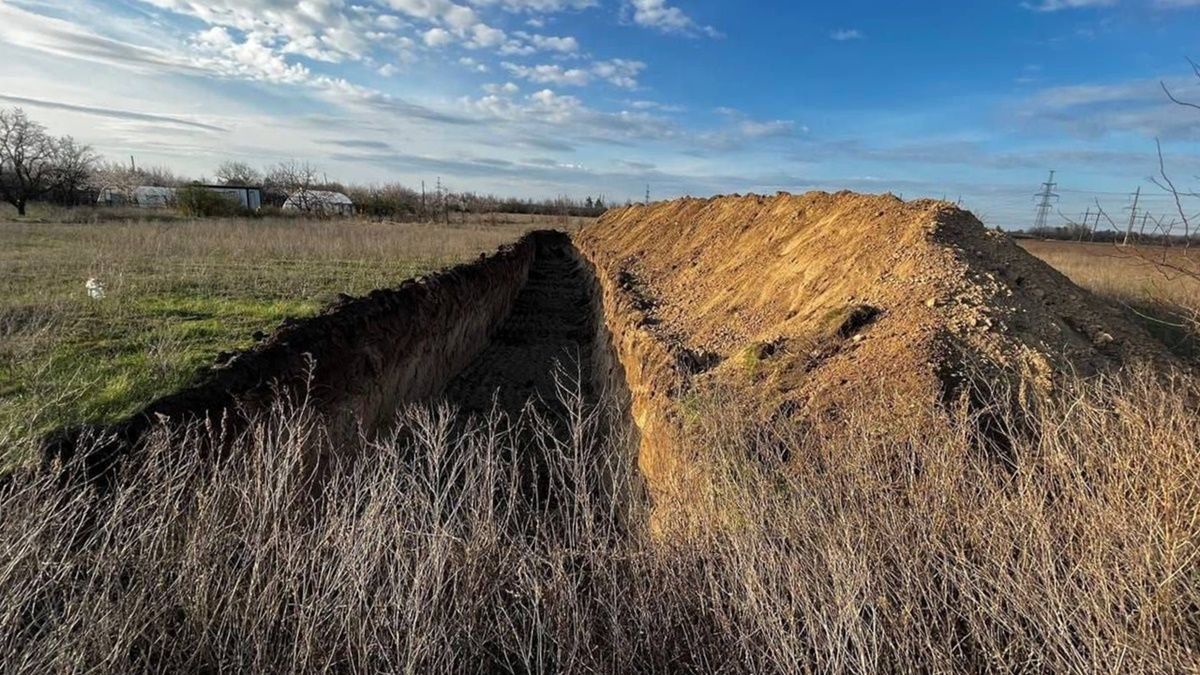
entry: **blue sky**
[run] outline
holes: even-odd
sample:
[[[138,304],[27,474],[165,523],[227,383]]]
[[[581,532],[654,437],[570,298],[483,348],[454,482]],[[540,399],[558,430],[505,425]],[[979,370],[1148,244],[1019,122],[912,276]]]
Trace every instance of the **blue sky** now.
[[[453,188],[530,196],[605,194],[611,202],[640,197],[648,183],[655,198],[725,193],[847,189],[960,199],[990,224],[1020,228],[1033,219],[1033,193],[1051,168],[1058,171],[1064,213],[1074,216],[1098,200],[1117,216],[1136,186],[1146,187],[1149,207],[1166,213],[1170,203],[1148,181],[1158,170],[1154,139],[1161,138],[1173,176],[1185,180],[1200,173],[1200,112],[1169,104],[1159,82],[1200,101],[1200,85],[1186,59],[1200,56],[1200,0],[1047,0],[976,2],[741,2],[710,0],[67,0],[0,0],[0,105],[21,105],[58,133],[70,133],[115,159],[135,155],[141,164],[162,164],[196,177],[210,172],[224,158],[264,165],[291,158],[311,161],[336,178],[358,182],[432,182],[438,177]]]

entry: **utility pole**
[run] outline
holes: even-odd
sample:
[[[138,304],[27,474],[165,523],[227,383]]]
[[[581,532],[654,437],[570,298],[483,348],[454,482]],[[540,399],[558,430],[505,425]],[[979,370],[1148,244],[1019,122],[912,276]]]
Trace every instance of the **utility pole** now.
[[[441,184],[440,175],[436,180],[436,202],[439,213],[435,218],[435,220],[442,220],[442,218],[446,213],[446,206],[442,191],[442,184]]]
[[[1133,227],[1136,221],[1137,215],[1137,211],[1140,198],[1140,185],[1135,192],[1132,206],[1130,208],[1130,215],[1127,227],[1127,231],[1123,242],[1123,246],[1128,246],[1131,238]]]
[[[651,196],[650,190],[650,186],[648,183],[646,187],[645,200],[645,204],[648,205],[650,204]]]
[[[1042,186],[1043,189],[1034,196],[1041,198],[1037,208],[1037,214],[1033,231],[1036,232],[1044,231],[1047,226],[1048,218],[1050,212],[1053,206],[1053,202],[1060,197],[1054,191],[1058,184],[1054,182],[1055,171],[1051,169],[1048,180]]]

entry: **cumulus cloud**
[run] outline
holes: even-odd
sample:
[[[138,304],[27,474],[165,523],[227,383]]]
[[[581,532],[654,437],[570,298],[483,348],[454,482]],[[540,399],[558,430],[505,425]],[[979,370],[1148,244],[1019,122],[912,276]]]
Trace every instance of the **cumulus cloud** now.
[[[713,27],[700,24],[677,7],[668,5],[665,0],[627,0],[626,13],[630,15],[635,24],[646,27],[653,28],[665,33],[673,33],[687,35],[705,35],[711,37],[720,37],[721,33]]]
[[[636,89],[647,64],[615,54],[591,55],[576,36],[526,26],[532,20],[544,27],[555,22],[549,12],[585,10],[595,3],[564,0],[423,0],[306,0],[300,4],[267,0],[152,0],[157,9],[143,14],[155,23],[152,46],[137,46],[101,35],[136,36],[119,11],[143,13],[123,4],[110,23],[54,20],[0,1],[0,42],[21,46],[8,50],[0,43],[0,57],[29,49],[145,71],[150,77],[111,77],[129,85],[123,89],[100,87],[88,90],[89,103],[102,100],[106,105],[63,104],[54,110],[133,124],[155,125],[160,131],[118,137],[110,128],[105,138],[116,146],[154,152],[190,171],[198,156],[224,154],[266,158],[273,149],[320,160],[330,156],[318,147],[319,134],[295,133],[301,143],[272,142],[287,131],[351,128],[362,137],[341,144],[342,148],[386,155],[397,151],[388,140],[406,138],[405,151],[427,156],[430,167],[443,158],[480,148],[537,148],[539,153],[577,153],[598,145],[617,146],[632,161],[647,147],[737,149],[758,140],[787,135],[789,122],[737,119],[706,133],[688,129],[674,114],[683,109],[668,103],[643,101],[615,102],[582,88],[589,85]],[[211,120],[203,108],[193,108],[197,122],[109,107],[159,75],[166,86],[146,99],[197,101],[212,92],[229,91],[230,106],[219,124],[236,132],[236,143],[205,146],[197,137],[221,132],[204,128]],[[414,59],[428,59],[428,67],[466,67],[460,78],[491,70],[510,77],[482,85],[478,96],[446,101],[435,90],[411,101],[383,90],[397,86],[376,77],[402,77]],[[668,33],[707,34],[707,30],[664,2],[648,2],[639,23]],[[199,78],[248,80],[264,83],[262,100]],[[514,158],[480,157],[469,165],[485,175],[490,167],[525,166]],[[552,160],[555,168],[584,164],[562,155]],[[182,98],[176,86],[205,93]],[[104,16],[106,7],[96,4],[94,16]],[[532,63],[518,57],[541,53]],[[323,119],[298,121],[316,113]],[[175,72],[194,77],[170,79]]]
[[[489,66],[476,60],[472,57],[461,57],[458,61],[459,64],[476,72],[483,73],[489,72],[490,70]]]
[[[645,63],[637,61],[621,59],[612,59],[614,60],[603,61],[593,64],[592,71],[596,76],[622,88],[632,89],[638,86],[637,77],[646,67]]]
[[[440,27],[436,27],[428,30],[423,33],[422,38],[423,42],[428,46],[434,48],[442,47],[453,43],[454,39],[452,35],[446,30]]]
[[[637,76],[647,67],[643,62],[619,59],[599,61],[586,68],[566,68],[557,64],[544,64],[528,66],[507,62],[501,63],[502,67],[516,77],[540,84],[552,84],[558,86],[584,86],[596,79],[606,81],[616,86],[630,89],[638,87]]]
[[[559,86],[584,86],[591,81],[591,73],[586,70],[577,68],[565,69],[561,66],[556,64],[544,64],[532,66],[524,66],[505,61],[501,66],[515,76],[540,84],[553,84]]]

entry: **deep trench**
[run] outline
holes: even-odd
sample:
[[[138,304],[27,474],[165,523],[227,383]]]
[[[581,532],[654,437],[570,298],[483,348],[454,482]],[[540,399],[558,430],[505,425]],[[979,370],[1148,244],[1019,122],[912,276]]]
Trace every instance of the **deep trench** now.
[[[82,448],[86,475],[106,481],[119,461],[136,452],[153,429],[166,422],[175,425],[221,420],[226,432],[237,432],[271,409],[281,398],[306,401],[325,417],[332,437],[350,448],[359,437],[388,431],[404,405],[448,402],[468,417],[497,411],[518,420],[530,405],[550,421],[565,421],[568,401],[591,405],[616,401],[614,424],[627,428],[628,392],[603,319],[600,286],[592,269],[564,232],[535,232],[490,256],[359,298],[347,299],[311,319],[288,321],[255,348],[234,354],[192,386],[160,398],[122,422],[60,430],[46,438],[43,457],[49,465],[70,460]]]
[[[443,398],[467,414],[487,414],[495,410],[512,417],[518,417],[528,403],[557,414],[565,413],[563,395],[580,394],[586,403],[594,403],[596,396],[593,353],[597,319],[586,271],[573,253],[569,239],[539,239],[527,281],[515,299],[512,309],[484,349],[446,388]]]

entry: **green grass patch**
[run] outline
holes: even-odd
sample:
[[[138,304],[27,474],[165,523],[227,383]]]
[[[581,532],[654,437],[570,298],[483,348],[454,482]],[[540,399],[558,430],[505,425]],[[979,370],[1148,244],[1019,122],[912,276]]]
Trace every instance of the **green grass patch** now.
[[[184,222],[62,223],[0,222],[0,447],[0,464],[24,461],[37,438],[61,426],[118,420],[159,397],[193,383],[221,352],[252,347],[254,332],[272,332],[284,319],[312,317],[339,294],[360,295],[480,254],[516,237],[516,232],[461,229],[450,232],[423,226],[390,226],[367,222],[209,220]],[[83,284],[92,276],[105,283],[106,298],[91,300]]]

